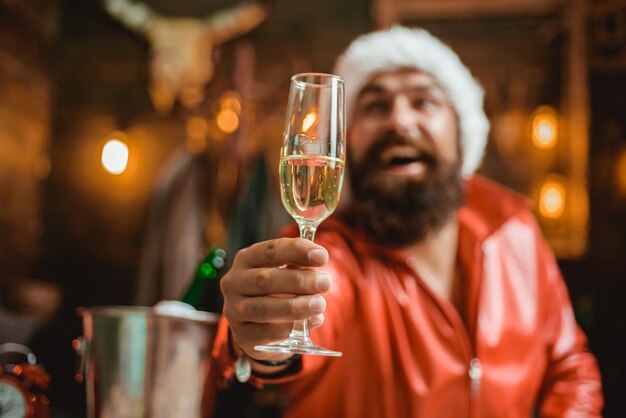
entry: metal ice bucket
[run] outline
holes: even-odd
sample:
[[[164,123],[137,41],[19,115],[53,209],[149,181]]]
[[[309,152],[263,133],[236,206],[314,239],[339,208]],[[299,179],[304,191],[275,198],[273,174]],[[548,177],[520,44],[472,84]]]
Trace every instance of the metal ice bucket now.
[[[81,357],[86,378],[88,418],[203,418],[211,415],[209,398],[208,377],[211,365],[211,349],[217,328],[218,316],[210,313],[193,311],[183,317],[164,314],[147,307],[104,306],[79,309],[79,313],[82,317],[84,336],[76,345]]]

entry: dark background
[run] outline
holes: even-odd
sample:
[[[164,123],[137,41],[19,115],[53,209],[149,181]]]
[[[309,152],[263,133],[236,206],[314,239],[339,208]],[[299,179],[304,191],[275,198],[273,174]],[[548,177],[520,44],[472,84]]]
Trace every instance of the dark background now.
[[[56,285],[65,297],[56,317],[69,338],[79,327],[75,311],[77,306],[132,303],[143,245],[149,197],[160,168],[184,141],[187,110],[178,107],[168,116],[155,114],[147,92],[148,45],[104,12],[95,0],[34,1],[0,1],[0,7],[0,280],[9,287],[16,279],[31,278]],[[605,417],[622,417],[626,412],[622,399],[626,362],[624,358],[626,274],[626,158],[626,42],[620,31],[626,24],[626,5],[612,1],[614,12],[600,19],[590,11],[588,53],[591,122],[587,182],[590,204],[586,252],[578,256],[559,259],[580,322],[600,363],[606,399]],[[299,70],[331,71],[335,56],[357,35],[375,27],[375,7],[387,3],[356,0],[301,2],[277,0],[268,19],[248,34],[215,49],[216,73],[200,111],[211,116],[217,99],[226,90],[239,88],[233,78],[241,50],[254,51],[253,96],[243,99],[252,109],[248,123],[271,130],[276,117],[282,115],[290,75]],[[557,104],[561,93],[563,37],[548,24],[560,16],[552,14],[549,18],[504,16],[486,19],[415,20],[409,23],[424,26],[456,48],[487,90],[487,111],[493,119],[514,108],[528,113],[539,103]],[[236,167],[234,180],[228,187],[216,183],[215,199],[220,199],[217,224],[225,225],[251,169],[253,159],[263,150],[262,133],[248,137],[233,134],[226,158]],[[98,152],[107,134],[116,129],[125,129],[142,158],[127,176],[111,177],[99,167]],[[492,137],[482,173],[529,195],[532,173],[495,147],[498,138]],[[238,2],[189,0],[179,1],[154,0],[145,2],[165,15],[205,15]],[[612,2],[590,2],[596,11]],[[598,36],[598,27],[614,37],[608,40]]]

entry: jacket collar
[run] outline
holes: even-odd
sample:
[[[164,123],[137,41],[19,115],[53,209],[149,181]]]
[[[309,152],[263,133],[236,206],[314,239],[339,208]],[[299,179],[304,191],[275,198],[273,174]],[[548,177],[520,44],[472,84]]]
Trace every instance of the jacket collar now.
[[[466,181],[466,203],[458,212],[459,223],[462,233],[466,233],[473,237],[475,241],[483,242],[503,225],[509,219],[521,210],[527,210],[529,206],[528,199],[492,181],[480,176],[476,175]]]

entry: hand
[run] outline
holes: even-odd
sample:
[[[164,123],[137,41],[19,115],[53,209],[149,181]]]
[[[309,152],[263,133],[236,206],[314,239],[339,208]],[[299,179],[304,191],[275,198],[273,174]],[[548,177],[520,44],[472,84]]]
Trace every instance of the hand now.
[[[251,357],[259,359],[277,361],[287,358],[291,354],[273,353],[255,351],[253,347],[285,338],[289,333],[294,321],[308,319],[310,327],[314,328],[322,324],[326,301],[320,294],[330,290],[331,279],[329,274],[315,268],[325,265],[328,260],[328,253],[324,248],[310,241],[300,238],[283,238],[259,243],[238,252],[231,268],[221,281],[221,288],[224,298],[224,314],[229,322],[235,345]],[[293,297],[281,297],[276,295],[293,295]]]

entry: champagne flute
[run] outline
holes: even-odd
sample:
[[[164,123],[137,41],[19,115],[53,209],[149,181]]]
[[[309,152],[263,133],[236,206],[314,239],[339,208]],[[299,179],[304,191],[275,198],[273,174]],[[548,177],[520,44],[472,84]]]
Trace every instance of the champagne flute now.
[[[280,159],[280,180],[282,201],[286,209],[298,224],[301,237],[313,241],[318,225],[334,211],[338,202],[343,183],[345,160],[345,119],[344,80],[335,75],[318,73],[303,73],[292,76]],[[310,339],[306,320],[295,321],[288,339],[254,347],[260,351],[282,352],[330,356],[342,356],[341,352],[333,351],[317,346]]]

